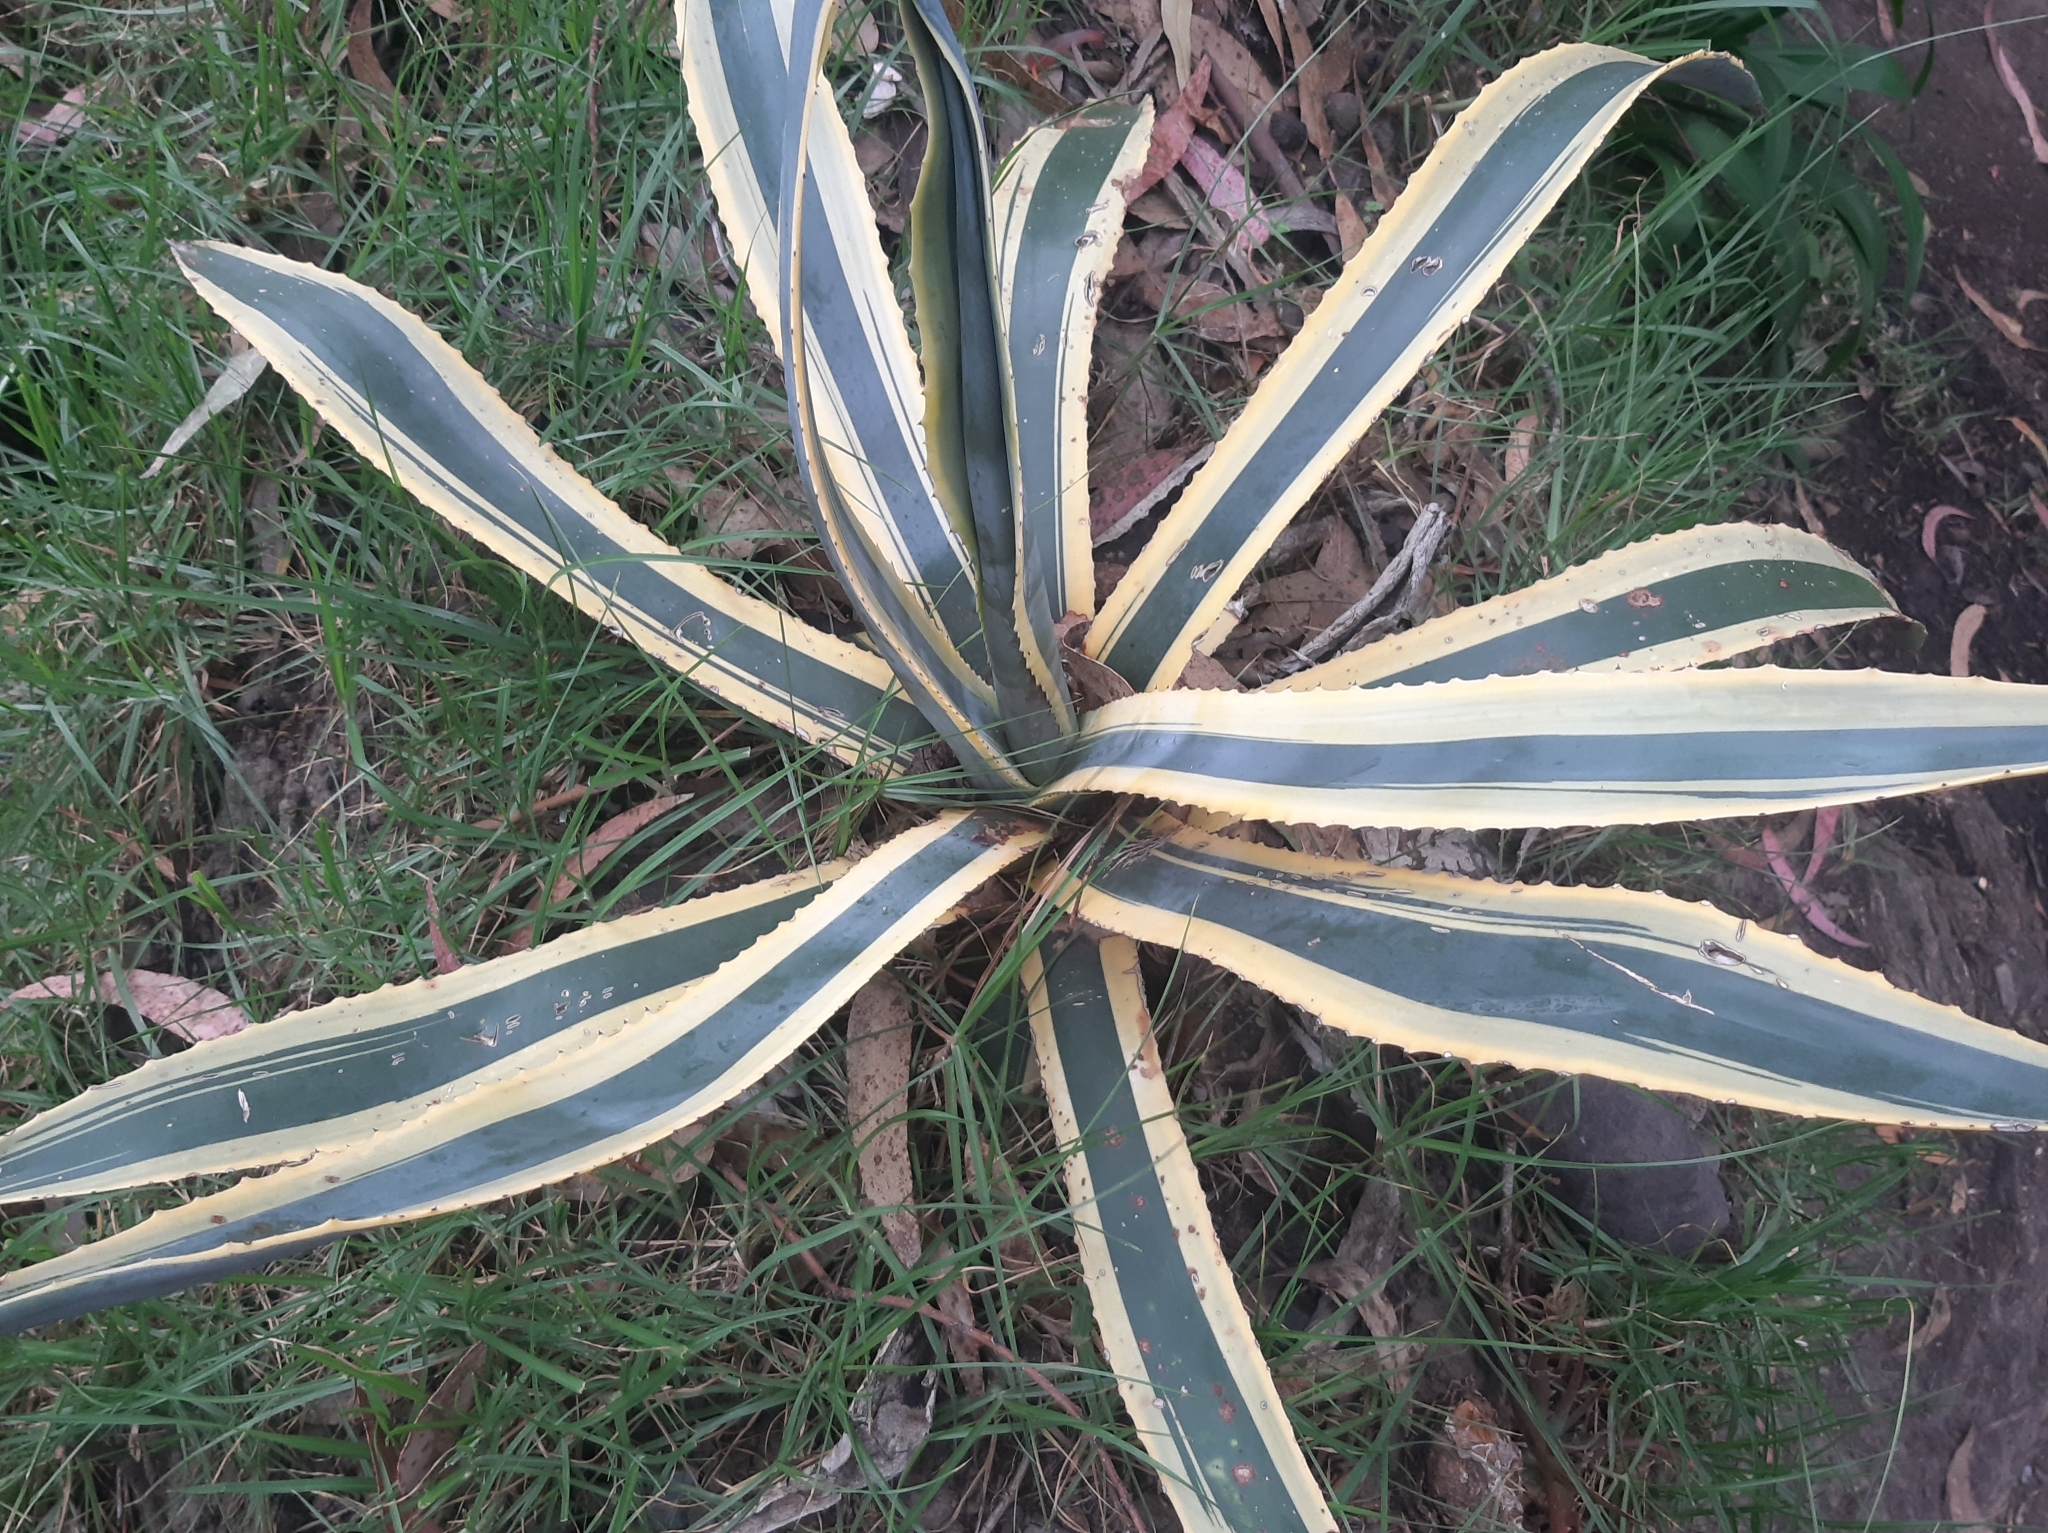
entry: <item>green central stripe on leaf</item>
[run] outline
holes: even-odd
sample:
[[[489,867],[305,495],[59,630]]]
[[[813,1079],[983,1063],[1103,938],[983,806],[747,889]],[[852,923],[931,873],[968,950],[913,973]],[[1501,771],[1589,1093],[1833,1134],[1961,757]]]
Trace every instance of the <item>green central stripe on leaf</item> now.
[[[1966,1127],[2041,1126],[2048,1111],[2048,1048],[1896,989],[1880,977],[1815,957],[1799,943],[1702,906],[1632,891],[1523,886],[1335,862],[1181,830],[1149,856],[1126,860],[1093,880],[1076,907],[1083,919],[1142,940],[1167,943],[1228,966],[1342,1029],[1414,1050],[1602,1076],[1805,1114]]]
[[[792,1053],[875,972],[968,892],[1042,841],[1043,831],[1021,821],[955,812],[904,834],[872,853],[784,922],[697,983],[671,988],[662,1004],[637,1017],[584,1022],[546,1044],[478,1072],[471,1088],[346,1148],[327,1150],[0,1280],[0,1331],[16,1330],[230,1273],[359,1228],[480,1204],[616,1160],[725,1104]]]
[[[1233,693],[1176,691],[1118,699],[1090,715],[1075,769],[1046,791],[1134,793],[1244,817],[1329,825],[1481,828],[1639,823],[1775,812],[1924,791],[2048,768],[2048,689],[1952,678],[1758,668],[1668,673],[1559,673],[1370,690]]]
[[[1100,946],[1086,939],[1069,940],[1043,970],[1035,954],[1025,969],[1036,1046],[1063,1148],[1075,1152],[1066,1172],[1086,1281],[1096,1304],[1096,1322],[1128,1406],[1187,1532],[1335,1533],[1332,1519],[1296,1444],[1216,1236],[1150,1032],[1134,944],[1113,937]]]
[[[846,870],[835,865],[592,927],[525,953],[306,1010],[158,1061],[83,1094],[0,1137],[0,1201],[71,1195],[254,1166],[301,1156],[312,1146],[354,1143],[448,1098],[489,1065],[542,1046],[564,1031],[638,1015],[655,999],[714,970],[786,920]]]

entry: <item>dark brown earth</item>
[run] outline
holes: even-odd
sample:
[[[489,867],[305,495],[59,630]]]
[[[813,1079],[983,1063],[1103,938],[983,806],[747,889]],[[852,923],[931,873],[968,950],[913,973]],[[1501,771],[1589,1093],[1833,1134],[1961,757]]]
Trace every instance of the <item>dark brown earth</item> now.
[[[2048,167],[2034,163],[2020,110],[2000,82],[1981,29],[1937,38],[1927,88],[1910,108],[1881,105],[1874,122],[1924,185],[1933,233],[1912,320],[1927,334],[1953,325],[1959,362],[1949,393],[1970,417],[1938,429],[1904,417],[1880,390],[1853,423],[1839,455],[1810,479],[1829,537],[1874,569],[1927,637],[1916,653],[1901,633],[1858,636],[1861,660],[1947,672],[1958,617],[1974,604],[1987,612],[1967,659],[1973,675],[2048,683],[2048,516],[2037,515],[2029,494],[2048,481],[2048,457],[2020,427],[2048,436],[2048,353],[2015,345],[1970,303],[1961,282],[2024,323],[2027,340],[2048,348],[2048,310],[2017,307],[2022,290],[2048,283]],[[1828,1512],[1848,1522],[2000,1526],[2048,1524],[2048,1148],[2023,1136],[1962,1135],[1918,1238],[1868,1254],[1867,1271],[1898,1281],[1895,1323],[1865,1338],[1843,1395],[1877,1414],[1849,1445],[1871,1465],[1868,1476],[1831,1494]],[[1871,943],[1868,955],[1895,982],[2036,1038],[2048,1038],[2048,823],[2038,778],[1888,809],[1889,828],[1862,847],[1836,882],[1843,925]],[[1999,31],[2017,75],[2039,101],[2048,102],[2048,18],[2037,16]],[[1926,59],[1927,16],[1918,13],[1900,31],[1905,66],[1916,76]],[[1831,6],[1844,34],[1878,42],[1874,7]],[[1940,525],[1935,560],[1922,551],[1922,518],[1939,504],[1969,512]],[[1975,5],[1937,8],[1941,28],[1979,28]],[[2035,1],[2005,7],[2014,16],[2039,9]]]

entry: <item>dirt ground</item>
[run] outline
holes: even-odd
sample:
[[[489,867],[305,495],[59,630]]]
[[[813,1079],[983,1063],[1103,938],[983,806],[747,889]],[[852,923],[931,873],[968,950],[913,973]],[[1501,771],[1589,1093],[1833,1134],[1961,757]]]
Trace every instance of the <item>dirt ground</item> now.
[[[1933,7],[1934,59],[1926,90],[1910,108],[1882,107],[1875,123],[1924,185],[1932,231],[1915,319],[1923,327],[1953,326],[1967,343],[1953,394],[1973,418],[1930,439],[1889,416],[1882,393],[1867,402],[1839,457],[1816,468],[1811,484],[1831,538],[1875,570],[1927,637],[1916,651],[1900,630],[1858,636],[1861,659],[1946,672],[1958,619],[1972,606],[1985,612],[1967,659],[1972,674],[2048,683],[2048,511],[2037,515],[2028,494],[2048,483],[2048,451],[2029,441],[2020,423],[2048,437],[2048,349],[2048,311],[2018,305],[2029,287],[2048,285],[2048,166],[2036,163],[2019,108],[1999,80],[1974,5]],[[1870,1255],[1869,1271],[1902,1280],[1896,1322],[1866,1339],[1844,1394],[1864,1397],[1877,1416],[1850,1446],[1880,1459],[1898,1432],[1888,1471],[1835,1493],[1829,1511],[1846,1521],[1974,1526],[2048,1525],[2048,1147],[2023,1136],[1964,1136],[1945,1200],[1922,1216],[1923,1237]],[[2048,833],[2041,783],[2029,781],[1920,802],[1887,815],[1893,824],[1862,864],[1841,876],[1845,925],[1871,943],[1868,955],[1896,982],[2037,1038],[2048,1037]],[[2048,17],[2036,16],[1999,32],[2016,73],[2038,101],[2048,102]],[[1926,59],[1927,13],[1908,7],[1903,63],[1916,76]],[[1879,41],[1874,6],[1830,6],[1845,35]],[[1962,282],[2023,324],[2027,347],[2008,339],[1967,297]],[[1942,504],[1968,512],[1939,524],[1933,560],[1923,550],[1923,517]],[[2032,0],[2004,7],[2008,17],[2040,9]]]

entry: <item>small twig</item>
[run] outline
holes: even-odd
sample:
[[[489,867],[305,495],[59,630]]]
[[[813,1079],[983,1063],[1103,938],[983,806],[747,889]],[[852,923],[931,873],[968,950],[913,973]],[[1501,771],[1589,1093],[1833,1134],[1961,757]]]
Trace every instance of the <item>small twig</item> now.
[[[576,785],[537,801],[527,809],[514,809],[505,817],[489,817],[476,823],[475,828],[482,831],[497,831],[530,816],[536,817],[549,811],[575,803],[588,795],[590,789],[588,783]]]
[[[1407,577],[1402,606],[1407,609],[1419,598],[1421,588],[1449,526],[1449,519],[1440,503],[1432,500],[1423,508],[1402,547],[1364,595],[1315,637],[1301,646],[1294,656],[1284,662],[1280,674],[1293,674],[1339,650],[1390,593]]]
[[[795,1253],[821,1291],[839,1303],[865,1300],[915,1314],[957,1331],[1000,1360],[1020,1369],[1060,1409],[1084,1426],[1087,1419],[1073,1401],[1038,1370],[986,1332],[970,1324],[959,1323],[930,1304],[899,1296],[858,1292],[831,1279],[810,1249],[800,1249]],[[794,1238],[792,1226],[766,1198],[758,1198],[745,1182],[727,1168],[713,1164],[709,1166],[741,1196],[756,1202],[786,1243]],[[1140,1516],[1129,1491],[1100,1443],[1090,1439],[1101,1467],[1110,1482],[1135,1533],[1147,1533],[1148,1526]]]

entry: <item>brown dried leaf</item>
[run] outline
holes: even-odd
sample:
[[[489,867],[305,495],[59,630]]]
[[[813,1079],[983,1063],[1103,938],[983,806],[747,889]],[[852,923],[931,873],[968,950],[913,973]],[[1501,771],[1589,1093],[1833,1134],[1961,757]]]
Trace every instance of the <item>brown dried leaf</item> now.
[[[476,1342],[451,1366],[406,1434],[392,1477],[394,1495],[401,1500],[416,1494],[458,1440],[463,1421],[473,1404],[477,1382],[489,1357],[488,1345]]]
[[[1931,1345],[1945,1333],[1952,1323],[1953,1313],[1948,1288],[1938,1285],[1929,1306],[1928,1320],[1916,1327],[1905,1350],[1908,1355],[1914,1355]]]
[[[957,1278],[936,1295],[935,1306],[948,1318],[943,1330],[949,1354],[961,1370],[957,1378],[968,1396],[979,1397],[986,1391],[986,1379],[979,1365],[983,1359],[981,1346],[971,1333],[977,1327],[970,1294],[963,1278]]]
[[[1098,545],[1119,537],[1175,489],[1212,453],[1214,444],[1207,444],[1193,455],[1178,449],[1161,450],[1108,464],[1096,480],[1091,496],[1090,517],[1092,541]]]
[[[1211,656],[1196,650],[1190,650],[1190,659],[1175,684],[1178,689],[1205,690],[1245,690],[1237,678],[1228,668]]]
[[[1215,71],[1243,96],[1252,116],[1257,117],[1266,113],[1277,98],[1282,105],[1293,106],[1294,92],[1292,87],[1277,91],[1251,52],[1222,26],[1197,12],[1191,17],[1189,37],[1194,56],[1207,55],[1212,61]]]
[[[852,1000],[847,1031],[847,1109],[849,1128],[855,1137],[863,1196],[869,1204],[893,1210],[882,1215],[883,1228],[892,1248],[906,1265],[916,1264],[923,1249],[915,1215],[909,1210],[915,1195],[904,1112],[908,1105],[914,1019],[909,997],[895,977],[882,973],[862,987]]]
[[[1959,270],[1954,273],[1963,293],[2010,343],[2023,349],[2037,351],[2045,349],[2027,338],[2018,319],[1999,310],[1964,278]]]
[[[2033,102],[2013,66],[2000,38],[1995,17],[1995,0],[1986,0],[1984,11],[1985,35],[1995,69],[2003,86],[2019,107],[2037,163],[2048,164],[2048,137],[2044,137]]]
[[[659,795],[604,821],[593,833],[583,848],[566,865],[550,893],[550,903],[557,903],[569,896],[580,882],[595,872],[637,832],[691,799],[694,795]]]
[[[1370,231],[1348,193],[1337,193],[1335,218],[1343,257],[1346,262],[1354,258],[1369,236]]]
[[[1975,1431],[1974,1425],[1967,1432],[1951,1459],[1944,1479],[1950,1517],[1949,1533],[1991,1533],[1990,1521],[1977,1500],[1972,1482],[1972,1461]]]
[[[1198,119],[1207,115],[1203,110],[1212,67],[1206,57],[1196,65],[1174,102],[1156,116],[1145,164],[1136,176],[1121,186],[1128,202],[1133,202],[1164,178],[1181,159],[1194,134]]]
[[[132,970],[125,976],[125,996],[121,979],[109,972],[99,975],[96,988],[84,975],[57,976],[16,989],[0,1005],[28,999],[75,999],[95,994],[103,1004],[129,1006],[152,1025],[162,1027],[193,1044],[230,1036],[249,1027],[250,1019],[240,1006],[224,993],[183,977],[144,970]]]
[[[1532,412],[1519,418],[1512,429],[1504,455],[1504,480],[1511,486],[1527,472],[1533,459],[1537,428],[1540,424],[1540,417]]]
[[[695,504],[701,538],[715,544],[715,556],[743,561],[754,559],[762,547],[785,539],[788,534],[806,530],[796,515],[783,507],[728,484],[705,487]],[[694,474],[685,466],[665,465],[663,472],[678,492],[688,492],[697,486]]]
[[[376,56],[371,36],[375,19],[374,0],[355,0],[349,16],[349,34],[346,56],[350,74],[357,81],[387,94],[396,95],[395,85]]]
[[[1351,601],[1363,595],[1373,583],[1374,572],[1366,560],[1357,538],[1343,521],[1332,518],[1325,532],[1314,563],[1314,571],[1335,588],[1349,592]]]

